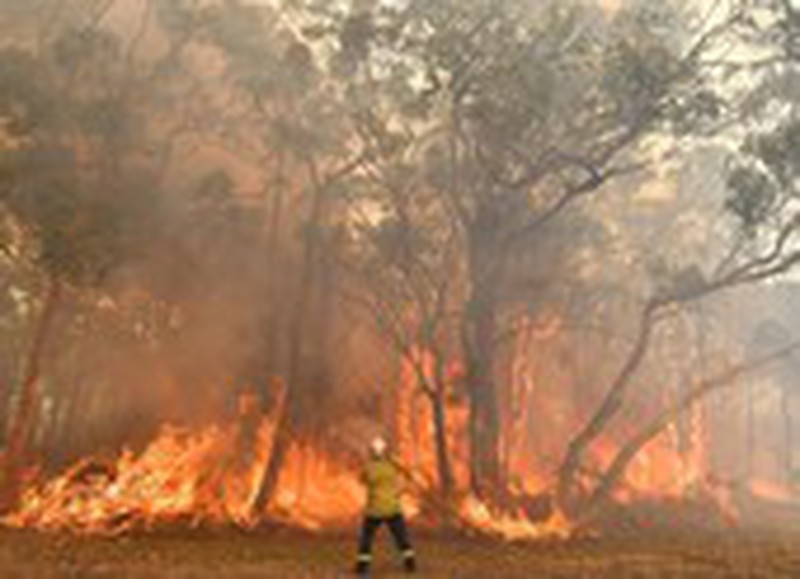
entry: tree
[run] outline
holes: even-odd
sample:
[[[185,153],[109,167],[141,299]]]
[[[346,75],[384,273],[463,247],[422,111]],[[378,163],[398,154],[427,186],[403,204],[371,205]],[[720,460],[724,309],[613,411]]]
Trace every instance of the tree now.
[[[496,381],[497,338],[504,333],[500,314],[510,305],[506,291],[521,257],[536,249],[537,240],[581,199],[597,192],[624,168],[619,164],[647,135],[711,98],[699,78],[696,65],[703,41],[678,54],[650,32],[653,25],[645,10],[621,16],[617,22],[606,26],[602,15],[581,4],[547,4],[534,10],[510,2],[498,6],[482,2],[411,3],[402,9],[375,4],[352,13],[340,35],[361,33],[360,42],[340,40],[351,78],[371,89],[386,85],[403,108],[389,110],[378,126],[376,140],[392,126],[415,149],[426,153],[413,160],[431,167],[424,187],[430,190],[459,237],[461,274],[459,292],[463,297],[459,334],[469,396],[472,486],[479,495],[489,498],[505,486],[498,457],[503,416]],[[370,112],[375,116],[384,109],[375,105]]]
[[[437,220],[440,215],[419,199],[419,192],[411,193],[416,184],[410,173],[404,173],[401,166],[392,166],[393,174],[371,176],[364,185],[368,188],[378,185],[393,190],[388,202],[382,209],[383,216],[377,224],[367,215],[360,221],[343,264],[355,279],[353,295],[348,297],[373,319],[379,332],[388,342],[389,346],[412,371],[418,389],[430,403],[433,435],[439,489],[445,502],[452,499],[456,486],[449,443],[447,422],[448,402],[456,396],[448,376],[448,363],[455,358],[452,302],[456,299],[458,291],[454,284],[457,274],[455,234],[432,223],[424,229],[418,227],[422,221]]]
[[[14,87],[2,99],[2,114],[15,144],[3,152],[4,180],[0,199],[6,212],[26,233],[25,238],[37,245],[35,258],[45,278],[40,316],[33,333],[22,371],[17,408],[10,426],[5,465],[6,481],[13,480],[26,457],[29,441],[36,418],[42,361],[65,285],[97,284],[130,248],[128,222],[122,213],[136,206],[129,202],[124,205],[97,195],[97,181],[81,173],[77,159],[57,142],[68,138],[71,127],[60,124],[63,119],[49,117],[36,107],[56,106],[55,100],[60,88],[45,66],[11,48],[2,55],[3,87]]]
[[[146,107],[134,95],[152,80],[151,71],[134,75],[134,57],[141,37],[135,34],[129,41],[105,27],[103,21],[115,4],[103,2],[71,7],[68,12],[50,11],[39,5],[22,10],[13,6],[0,7],[11,24],[26,24],[15,29],[19,37],[0,52],[0,116],[2,124],[0,207],[17,232],[8,250],[28,258],[39,273],[39,319],[35,322],[20,372],[17,404],[12,415],[5,457],[5,482],[13,487],[22,463],[30,459],[31,437],[36,426],[42,397],[40,383],[46,354],[52,356],[56,345],[51,343],[57,315],[65,303],[97,300],[97,289],[108,286],[111,276],[146,253],[146,238],[158,235],[156,196],[160,187],[158,162],[142,167],[141,158],[147,157],[150,120]],[[73,320],[62,320],[61,325],[69,325]]]
[[[797,265],[799,257],[792,243],[799,219],[785,201],[794,194],[797,177],[793,152],[796,142],[790,105],[788,115],[765,133],[746,136],[741,155],[732,163],[728,177],[729,196],[724,205],[738,224],[738,232],[732,244],[722,253],[710,276],[693,267],[674,272],[666,286],[657,289],[656,295],[646,302],[632,347],[600,406],[570,443],[559,473],[559,495],[562,503],[569,505],[574,495],[581,457],[590,445],[623,407],[627,393],[647,353],[655,328],[671,308],[684,306],[745,284],[754,284],[784,275]],[[775,99],[783,99],[786,79],[792,77],[793,9],[790,3],[775,3],[763,30],[749,11],[736,12],[726,25],[734,33],[744,32],[745,41],[761,43],[761,48],[768,47],[768,57],[747,63],[714,63],[728,72],[761,70],[765,84],[755,90],[732,95],[729,106],[736,121],[753,130],[768,117],[773,124]],[[619,466],[627,463],[640,445],[622,450],[614,464],[601,479],[591,501],[595,505],[606,500],[619,474]],[[776,77],[784,81],[775,83]]]

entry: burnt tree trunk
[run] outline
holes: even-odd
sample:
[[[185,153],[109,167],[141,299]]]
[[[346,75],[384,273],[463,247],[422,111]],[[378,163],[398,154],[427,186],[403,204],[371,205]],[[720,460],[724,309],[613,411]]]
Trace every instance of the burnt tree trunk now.
[[[265,301],[264,325],[261,330],[263,334],[263,349],[260,353],[260,360],[255,371],[262,402],[265,406],[273,397],[274,393],[270,391],[270,376],[276,375],[280,360],[279,339],[282,333],[284,317],[281,306],[280,292],[280,272],[284,271],[281,252],[282,226],[286,193],[285,160],[280,152],[275,175],[276,182],[270,210],[266,250],[268,266],[272,274],[267,282]]]
[[[454,480],[450,458],[447,437],[447,428],[446,413],[444,395],[441,390],[438,390],[431,399],[433,415],[434,439],[437,462],[437,471],[440,487],[440,491],[443,498],[447,500],[451,497],[454,489]]]
[[[455,480],[452,469],[447,434],[446,382],[444,378],[443,364],[441,355],[435,351],[435,347],[430,347],[434,354],[434,361],[433,376],[429,376],[423,361],[406,351],[406,356],[409,363],[414,372],[419,387],[430,403],[432,413],[433,441],[436,459],[437,476],[441,496],[446,503],[451,498],[455,487]]]
[[[495,505],[506,494],[500,455],[502,419],[496,380],[497,327],[501,304],[501,294],[510,262],[510,247],[507,242],[504,225],[509,218],[505,208],[500,207],[489,196],[479,204],[473,217],[467,224],[467,265],[468,293],[461,328],[461,335],[465,374],[465,383],[469,404],[470,485],[474,493],[483,500]]]
[[[61,302],[62,288],[58,280],[50,279],[42,307],[24,363],[17,406],[11,419],[3,467],[4,478],[3,483],[4,505],[17,499],[20,469],[25,465],[30,448],[30,439],[36,427],[36,420],[40,399],[39,385],[43,358],[53,326],[56,313]]]
[[[276,490],[280,474],[292,443],[297,433],[303,411],[303,395],[308,376],[306,368],[304,352],[311,305],[314,298],[314,285],[318,276],[319,262],[319,233],[321,229],[324,213],[324,202],[326,191],[314,176],[314,190],[311,209],[305,232],[298,285],[288,316],[288,361],[286,381],[287,385],[285,405],[277,423],[270,457],[256,498],[255,507],[259,513],[268,505]]]
[[[86,385],[81,375],[73,383],[70,389],[64,420],[64,429],[60,438],[59,449],[59,454],[62,461],[67,462],[70,458],[84,453],[84,443],[85,435],[83,425],[83,411],[86,407]]]
[[[310,318],[313,322],[313,329],[309,329],[309,335],[306,341],[312,353],[311,359],[307,361],[309,366],[306,373],[308,383],[304,398],[313,405],[326,402],[334,379],[334,370],[333,358],[335,346],[332,339],[335,320],[336,292],[338,284],[333,257],[327,252],[332,251],[329,241],[321,244],[319,239],[315,258],[313,282],[315,294],[310,305]],[[314,411],[304,417],[306,421],[313,419],[314,434],[319,434],[325,426],[325,414]],[[327,219],[322,217],[323,222]]]
[[[493,375],[494,365],[494,340],[496,325],[496,305],[491,291],[482,286],[476,286],[471,300],[467,307],[462,330],[465,370],[465,379],[469,402],[470,483],[473,490],[480,499],[492,499],[502,487],[499,453],[500,435],[500,419],[496,388]]]
[[[433,431],[439,489],[443,501],[448,502],[452,498],[455,487],[455,479],[453,473],[447,434],[447,408],[446,404],[447,388],[444,376],[443,360],[441,354],[432,348],[434,352],[433,385],[428,384],[423,369],[418,369],[419,377],[431,403]]]

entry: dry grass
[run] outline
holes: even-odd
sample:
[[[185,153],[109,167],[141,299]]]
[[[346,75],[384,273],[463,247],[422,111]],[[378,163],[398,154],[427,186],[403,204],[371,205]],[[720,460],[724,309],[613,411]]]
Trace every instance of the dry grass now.
[[[86,538],[5,531],[0,532],[0,577],[29,578],[182,578],[335,578],[348,576],[353,557],[354,539],[348,536],[311,536],[272,529],[245,534],[234,530],[200,531],[175,530],[108,539]],[[641,579],[663,577],[688,578],[800,578],[800,536],[730,536],[725,537],[641,538],[610,541],[587,541],[562,544],[509,544],[458,537],[416,537],[422,565],[419,577],[479,579],[534,578]],[[375,577],[400,577],[387,538],[382,535],[377,554]]]

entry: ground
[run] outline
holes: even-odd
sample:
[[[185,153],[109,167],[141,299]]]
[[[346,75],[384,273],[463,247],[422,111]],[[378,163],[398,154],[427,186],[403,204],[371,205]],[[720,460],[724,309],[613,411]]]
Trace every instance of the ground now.
[[[312,536],[273,528],[246,533],[234,530],[192,531],[173,529],[114,538],[83,538],[60,534],[42,534],[30,532],[0,531],[0,577],[30,579],[67,578],[107,579],[149,578],[329,578],[348,577],[353,558],[354,538],[346,535]],[[641,537],[542,544],[510,544],[486,539],[416,535],[421,567],[419,578],[577,578],[642,579],[662,577],[689,578],[800,578],[800,535],[748,535],[732,532],[724,536]],[[386,535],[380,536],[374,578],[400,578]]]

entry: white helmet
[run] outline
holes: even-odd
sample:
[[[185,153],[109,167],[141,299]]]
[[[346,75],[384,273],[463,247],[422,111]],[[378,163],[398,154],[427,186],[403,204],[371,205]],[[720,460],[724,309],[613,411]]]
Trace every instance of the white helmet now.
[[[386,453],[388,449],[388,443],[384,438],[380,436],[376,436],[371,440],[369,445],[369,449],[372,455],[376,457],[383,457]]]

